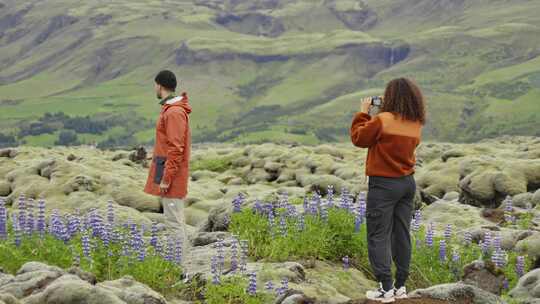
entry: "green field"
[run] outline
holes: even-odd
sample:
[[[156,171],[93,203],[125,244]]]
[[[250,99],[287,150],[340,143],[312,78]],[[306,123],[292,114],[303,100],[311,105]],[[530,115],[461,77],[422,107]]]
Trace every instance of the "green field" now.
[[[363,95],[381,94],[386,82],[395,77],[405,76],[413,78],[421,85],[427,97],[429,119],[423,135],[426,139],[452,141],[472,141],[504,134],[539,135],[540,89],[540,2],[521,0],[506,2],[491,0],[470,1],[422,0],[412,3],[406,0],[262,1],[200,0],[164,1],[117,1],[105,5],[97,1],[76,2],[47,0],[36,3],[7,1],[0,11],[0,126],[2,135],[13,135],[20,144],[49,145],[54,143],[63,127],[57,124],[46,133],[26,135],[20,131],[25,125],[37,122],[45,113],[61,111],[73,118],[89,116],[98,120],[107,115],[128,115],[133,122],[96,133],[78,133],[79,143],[92,143],[121,138],[128,144],[151,142],[154,134],[152,128],[159,109],[153,90],[153,76],[161,69],[171,69],[179,76],[181,89],[189,93],[193,107],[191,118],[194,140],[248,142],[275,141],[306,143],[347,140],[346,131]]]

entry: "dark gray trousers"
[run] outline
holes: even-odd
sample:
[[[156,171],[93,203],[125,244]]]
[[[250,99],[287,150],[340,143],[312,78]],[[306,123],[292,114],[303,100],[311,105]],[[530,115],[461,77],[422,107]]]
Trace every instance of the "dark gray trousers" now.
[[[396,266],[396,288],[403,286],[408,277],[411,257],[411,249],[410,226],[414,208],[413,204],[416,188],[416,184],[413,175],[394,178],[373,176],[369,176],[369,187],[367,199],[366,221],[367,231],[368,253],[370,264],[378,282],[382,282],[384,290],[389,290],[392,286],[391,264],[393,259]]]

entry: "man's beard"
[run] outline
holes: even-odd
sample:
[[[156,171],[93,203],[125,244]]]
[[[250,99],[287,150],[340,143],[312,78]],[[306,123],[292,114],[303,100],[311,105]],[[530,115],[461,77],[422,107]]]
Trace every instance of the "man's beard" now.
[[[161,100],[162,98],[161,94],[159,92],[155,94],[157,95],[156,96],[158,100]]]

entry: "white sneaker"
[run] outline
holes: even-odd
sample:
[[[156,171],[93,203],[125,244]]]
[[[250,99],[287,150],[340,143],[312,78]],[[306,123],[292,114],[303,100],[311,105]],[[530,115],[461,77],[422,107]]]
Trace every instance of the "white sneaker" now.
[[[393,289],[394,293],[394,297],[398,299],[408,298],[407,291],[406,293],[406,288],[407,287],[403,286],[398,289],[395,288]]]
[[[382,283],[380,283],[379,282],[380,286],[378,289],[374,290],[367,291],[366,294],[367,299],[383,302],[381,303],[391,303],[395,301],[394,293],[394,289],[388,290],[390,291],[385,291],[382,287]]]

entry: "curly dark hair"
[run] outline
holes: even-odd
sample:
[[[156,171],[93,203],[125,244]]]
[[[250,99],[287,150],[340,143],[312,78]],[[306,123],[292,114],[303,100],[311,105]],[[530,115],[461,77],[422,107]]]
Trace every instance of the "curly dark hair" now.
[[[419,87],[412,80],[405,78],[398,78],[393,80],[392,80],[387,84],[381,109],[381,112],[390,112],[398,114],[404,119],[412,121],[419,121],[423,126],[426,122],[425,103],[424,97]]]

